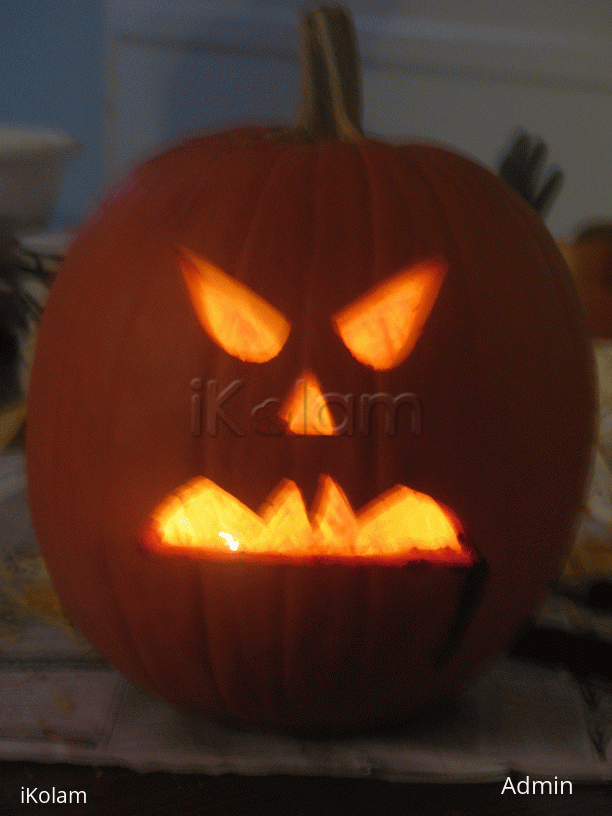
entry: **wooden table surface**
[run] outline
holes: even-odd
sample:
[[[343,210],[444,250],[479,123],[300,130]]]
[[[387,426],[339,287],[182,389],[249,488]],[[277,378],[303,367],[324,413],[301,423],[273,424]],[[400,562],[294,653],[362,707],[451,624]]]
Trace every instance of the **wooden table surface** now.
[[[45,765],[32,762],[1,762],[0,767],[0,813],[7,816],[26,813],[33,804],[21,804],[22,792],[37,790],[35,797],[42,791],[84,791],[88,801],[67,808],[63,804],[47,805],[46,813],[57,811],[100,816],[197,816],[269,816],[343,816],[506,816],[612,816],[612,785],[573,785],[573,794],[501,794],[502,783],[479,785],[448,785],[408,784],[362,779],[353,780],[307,777],[249,777],[226,775],[216,777],[199,774],[139,773],[120,768],[100,768],[63,765]]]

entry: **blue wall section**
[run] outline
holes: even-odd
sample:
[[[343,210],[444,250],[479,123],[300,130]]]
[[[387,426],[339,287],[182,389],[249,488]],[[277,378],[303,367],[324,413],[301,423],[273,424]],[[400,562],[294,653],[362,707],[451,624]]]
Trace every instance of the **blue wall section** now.
[[[104,60],[103,56],[104,0],[3,0],[0,4],[0,122],[57,128],[67,131],[83,145],[80,154],[72,160],[67,170],[53,220],[52,227],[69,227],[79,222],[92,206],[100,192],[103,182]]]

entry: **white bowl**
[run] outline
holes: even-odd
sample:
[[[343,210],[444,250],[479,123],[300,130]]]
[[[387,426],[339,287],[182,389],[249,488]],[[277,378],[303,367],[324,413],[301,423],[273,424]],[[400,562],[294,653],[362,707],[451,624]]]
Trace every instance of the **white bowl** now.
[[[55,203],[66,164],[69,158],[78,152],[80,146],[69,134],[56,130],[9,125],[0,125],[0,218],[8,220],[19,230],[40,228],[47,224]]]

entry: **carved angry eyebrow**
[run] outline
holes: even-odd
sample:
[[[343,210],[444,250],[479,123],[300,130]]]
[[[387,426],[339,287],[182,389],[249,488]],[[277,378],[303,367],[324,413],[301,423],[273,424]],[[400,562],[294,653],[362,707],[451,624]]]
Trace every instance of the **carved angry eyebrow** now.
[[[274,358],[281,350],[289,334],[290,324],[280,312],[260,296],[206,260],[182,248],[178,248],[178,262],[195,313],[201,325],[214,342],[228,353],[244,361],[262,363]]]
[[[377,286],[331,317],[334,328],[355,358],[362,363],[378,370],[387,370],[400,364],[412,351],[437,298],[438,293],[449,266],[443,259],[437,257],[413,264]]]

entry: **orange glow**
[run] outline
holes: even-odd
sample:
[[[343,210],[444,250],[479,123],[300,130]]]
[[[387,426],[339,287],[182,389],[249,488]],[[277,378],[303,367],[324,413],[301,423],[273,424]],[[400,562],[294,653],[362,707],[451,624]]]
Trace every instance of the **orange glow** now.
[[[283,315],[261,297],[208,262],[181,248],[179,252],[179,263],[195,313],[204,329],[215,342],[228,353],[244,361],[261,363],[270,360],[280,352],[289,334],[290,324]]]
[[[257,514],[205,477],[196,477],[165,499],[152,514],[142,540],[144,548],[165,553],[178,552],[201,556],[213,554],[231,556],[232,552],[241,553],[291,556],[296,557],[329,556],[339,558],[386,560],[426,560],[456,564],[472,564],[473,558],[462,542],[459,526],[452,516],[429,496],[400,485],[388,491],[355,514],[341,489],[329,476],[322,476],[312,514],[308,515],[299,489],[292,480],[283,480]]]
[[[380,285],[342,310],[332,318],[336,329],[345,344],[357,360],[378,370],[390,369],[403,361],[411,352],[433,307],[448,266],[438,259],[416,264]]]
[[[320,385],[315,376],[310,371],[306,371],[296,382],[292,393],[279,411],[279,415],[287,424],[288,430],[295,434],[310,435],[335,435],[335,426],[328,407],[322,394]]]

